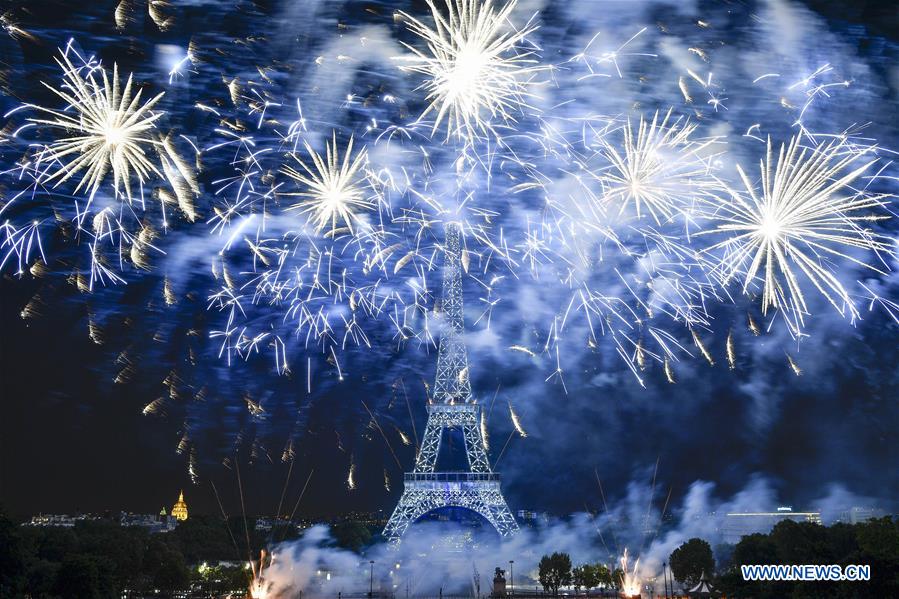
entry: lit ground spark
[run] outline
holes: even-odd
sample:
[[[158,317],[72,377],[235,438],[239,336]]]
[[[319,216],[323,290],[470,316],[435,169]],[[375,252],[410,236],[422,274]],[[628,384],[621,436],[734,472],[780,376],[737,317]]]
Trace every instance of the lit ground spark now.
[[[405,13],[409,29],[427,43],[427,52],[406,44],[414,56],[402,58],[404,70],[423,75],[426,79],[422,86],[429,105],[419,119],[434,113],[433,133],[447,120],[447,137],[470,138],[479,133],[484,134],[490,131],[494,120],[505,122],[514,121],[516,113],[527,107],[530,94],[528,90],[540,68],[532,51],[524,48],[525,40],[537,27],[529,24],[519,30],[511,26],[509,18],[516,5],[516,0],[509,1],[501,8],[496,8],[491,0],[446,0],[447,15],[432,0],[428,0],[434,22],[432,27]]]
[[[632,569],[630,566],[627,550],[626,548],[623,555],[620,559],[620,565],[622,574],[621,587],[622,592],[625,597],[637,597],[641,596],[642,588],[642,582],[639,577],[638,573],[639,565],[639,557],[634,563]]]
[[[714,204],[708,211],[712,226],[709,232],[729,236],[707,249],[712,253],[720,252],[720,263],[716,268],[725,283],[736,278],[743,279],[743,291],[747,293],[760,278],[763,286],[762,309],[779,308],[787,314],[794,330],[800,327],[809,311],[806,297],[799,279],[799,273],[841,313],[857,317],[858,312],[845,287],[835,272],[834,261],[840,259],[878,272],[878,266],[857,256],[859,252],[890,254],[893,241],[866,226],[884,217],[874,211],[884,206],[886,196],[870,194],[864,189],[856,189],[853,185],[877,160],[859,161],[860,156],[839,142],[830,142],[804,148],[796,136],[786,145],[782,144],[776,157],[769,139],[765,159],[760,162],[761,185],[757,187],[742,168],[738,169],[745,191],[729,188],[729,196]]]
[[[275,559],[274,554],[267,554],[265,550],[261,550],[259,562],[253,561],[248,562],[252,573],[252,577],[249,588],[249,596],[253,599],[269,599],[275,590],[275,584],[265,578],[266,570],[274,565]]]
[[[341,162],[335,132],[332,137],[331,143],[327,144],[324,157],[313,150],[307,142],[305,146],[313,164],[312,169],[295,154],[291,155],[304,172],[299,171],[291,166],[285,166],[282,172],[298,184],[307,188],[302,191],[283,194],[303,198],[297,203],[288,206],[286,210],[296,210],[311,217],[317,232],[321,232],[330,226],[330,232],[336,231],[340,220],[352,233],[360,218],[359,213],[371,209],[373,204],[360,172],[364,167],[367,155],[365,147],[353,155],[353,138],[349,140]]]

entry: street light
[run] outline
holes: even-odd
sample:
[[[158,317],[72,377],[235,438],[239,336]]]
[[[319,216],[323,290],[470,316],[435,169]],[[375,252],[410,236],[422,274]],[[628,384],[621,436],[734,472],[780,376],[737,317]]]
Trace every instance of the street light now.
[[[510,560],[509,562],[510,566],[510,596],[514,596],[514,569],[513,571],[514,560]]]
[[[667,566],[667,562],[663,562],[663,575],[665,594],[666,599],[669,597],[668,590]]]
[[[373,597],[373,568],[374,560],[370,560],[370,590],[368,596],[369,598]]]

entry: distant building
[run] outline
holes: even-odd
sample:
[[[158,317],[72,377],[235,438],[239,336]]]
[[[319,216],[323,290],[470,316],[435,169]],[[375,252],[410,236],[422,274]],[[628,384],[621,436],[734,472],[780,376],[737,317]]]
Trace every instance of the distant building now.
[[[726,514],[722,528],[723,540],[727,543],[737,543],[744,536],[756,533],[768,533],[779,521],[790,520],[798,522],[810,522],[821,525],[821,513],[816,511],[802,512],[794,512],[791,507],[783,506],[771,512],[734,512]]]
[[[188,510],[187,505],[184,499],[183,490],[179,493],[179,499],[174,505],[171,511],[171,516],[179,521],[183,521],[188,519]]]
[[[159,515],[149,514],[137,514],[126,512],[121,513],[119,519],[120,526],[125,527],[140,527],[145,528],[151,533],[160,533],[169,532],[175,529],[177,523],[176,519],[167,515],[164,508]]]
[[[547,513],[528,510],[518,510],[516,513],[516,518],[519,524],[523,526],[535,526],[542,523],[548,523],[549,517]]]
[[[69,528],[74,527],[77,522],[98,520],[98,516],[85,515],[49,514],[41,514],[31,518],[30,522],[24,524],[28,526],[47,527],[65,527]]]
[[[388,515],[382,509],[377,511],[367,512],[354,511],[323,519],[322,521],[329,524],[335,524],[345,522],[355,522],[369,526],[382,527],[388,522]]]
[[[872,519],[884,517],[887,513],[883,510],[875,507],[853,507],[841,513],[837,521],[845,523],[854,524],[860,523]]]
[[[23,526],[50,527],[58,527],[73,528],[78,522],[99,521],[117,521],[121,527],[142,527],[148,529],[152,533],[173,531],[177,523],[176,519],[167,515],[164,508],[159,515],[151,514],[136,514],[128,512],[121,512],[117,518],[108,515],[104,517],[92,515],[43,514],[32,517],[30,521],[23,524]]]
[[[275,518],[267,517],[258,517],[255,522],[255,527],[255,531],[270,532],[277,522]]]

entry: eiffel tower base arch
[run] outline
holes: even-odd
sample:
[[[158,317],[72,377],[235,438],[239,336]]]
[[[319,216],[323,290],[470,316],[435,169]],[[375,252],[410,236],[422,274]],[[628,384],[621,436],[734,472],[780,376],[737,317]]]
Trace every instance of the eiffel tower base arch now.
[[[384,536],[392,543],[398,543],[411,524],[429,512],[443,508],[456,507],[468,509],[478,514],[488,521],[501,537],[508,537],[518,531],[518,526],[501,492],[499,475],[492,473],[454,472],[439,472],[435,473],[406,473],[404,482],[405,486],[403,494],[384,530]]]

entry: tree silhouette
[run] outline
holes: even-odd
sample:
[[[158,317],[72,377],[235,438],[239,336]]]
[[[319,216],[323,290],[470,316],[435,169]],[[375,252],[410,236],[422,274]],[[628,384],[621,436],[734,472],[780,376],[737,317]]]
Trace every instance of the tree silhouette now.
[[[704,572],[711,576],[714,572],[715,564],[712,549],[708,542],[698,538],[692,538],[673,551],[670,556],[669,563],[675,580],[689,586],[697,584]]]
[[[566,553],[556,552],[550,555],[545,555],[541,558],[538,570],[538,578],[545,591],[557,595],[560,587],[566,585],[571,584],[572,577],[570,556]]]

